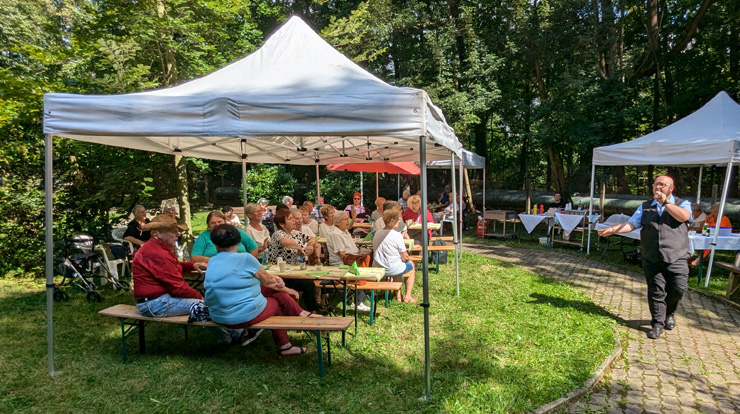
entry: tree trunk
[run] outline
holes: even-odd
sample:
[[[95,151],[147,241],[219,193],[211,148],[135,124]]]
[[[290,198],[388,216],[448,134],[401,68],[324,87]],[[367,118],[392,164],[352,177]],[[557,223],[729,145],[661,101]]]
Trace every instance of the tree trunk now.
[[[187,160],[181,155],[175,155],[174,160],[176,175],[176,182],[177,198],[180,210],[180,219],[191,228],[191,218],[188,191],[188,179]],[[192,232],[188,231],[183,236],[184,245],[189,245],[192,240]]]
[[[614,168],[616,172],[617,186],[616,193],[621,194],[631,194],[631,190],[626,178],[625,167],[623,166],[616,166]]]
[[[564,167],[561,156],[553,146],[552,144],[548,144],[547,149],[548,157],[550,161],[554,185],[556,192],[565,193],[567,192],[566,185],[566,181]]]

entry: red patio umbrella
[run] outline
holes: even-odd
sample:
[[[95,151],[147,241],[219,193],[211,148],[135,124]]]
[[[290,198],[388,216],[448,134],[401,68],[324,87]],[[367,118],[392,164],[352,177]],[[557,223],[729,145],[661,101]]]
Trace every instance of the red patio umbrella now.
[[[336,164],[330,164],[326,167],[331,170],[340,171],[367,172],[384,173],[398,174],[419,175],[420,173],[420,169],[414,162],[379,162],[375,163],[358,163]]]
[[[413,175],[420,175],[420,167],[412,162],[379,162],[375,163],[358,163],[332,164],[326,165],[328,169],[336,171],[369,172],[376,172],[376,196],[378,196],[379,189],[378,186],[378,174],[381,173],[402,174]]]

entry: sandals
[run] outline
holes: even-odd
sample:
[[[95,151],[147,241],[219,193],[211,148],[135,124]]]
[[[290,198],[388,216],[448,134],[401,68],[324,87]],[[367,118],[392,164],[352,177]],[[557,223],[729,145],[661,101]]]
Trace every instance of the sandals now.
[[[294,346],[292,344],[290,347],[283,349],[279,349],[278,351],[278,355],[281,356],[286,356],[301,355],[307,353],[307,352],[306,348]],[[298,353],[288,354],[283,353],[294,348],[298,348],[302,351]]]
[[[405,298],[403,299],[404,303],[417,303],[418,301],[418,299],[413,297],[408,297],[410,298]]]

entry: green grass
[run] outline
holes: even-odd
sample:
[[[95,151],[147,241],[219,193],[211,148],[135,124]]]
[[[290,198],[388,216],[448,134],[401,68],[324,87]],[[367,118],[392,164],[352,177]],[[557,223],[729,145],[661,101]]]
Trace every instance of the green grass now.
[[[432,402],[418,401],[424,392],[424,341],[422,308],[393,302],[372,328],[362,319],[358,338],[346,348],[332,346],[333,366],[322,381],[316,376],[316,354],[307,337],[291,331],[292,343],[309,345],[310,355],[278,358],[270,334],[263,334],[256,342],[245,348],[220,345],[204,329],[190,328],[190,339],[185,342],[181,327],[168,324],[150,324],[147,328],[147,355],[139,355],[135,337],[129,340],[130,362],[122,365],[119,321],[97,315],[97,311],[117,303],[132,303],[131,294],[101,288],[105,300],[99,304],[87,304],[82,293],[70,290],[71,300],[55,304],[56,367],[63,372],[54,378],[48,375],[45,334],[45,296],[40,281],[0,279],[0,412],[154,412],[375,413],[415,412],[428,413],[526,413],[581,386],[613,349],[613,316],[593,304],[583,292],[495,260],[465,253],[461,265],[461,297],[455,296],[454,265],[443,265],[439,275],[430,274],[430,310]],[[414,295],[421,297],[421,280],[417,280]]]
[[[698,269],[694,268],[690,272],[688,286],[704,293],[725,297],[729,276],[728,271],[714,267],[711,276],[709,286],[705,288],[703,280],[700,286],[698,280]],[[465,232],[463,240],[467,242],[497,245],[501,244],[525,246],[529,248],[548,249],[538,245],[538,238],[546,235],[542,226],[538,226],[530,237],[522,227],[517,230],[520,230],[520,240],[501,241],[493,239],[478,239],[474,231]],[[597,238],[596,234],[592,232],[592,241],[590,259],[594,261],[611,265],[627,270],[642,274],[642,267],[629,264],[624,259],[622,251],[617,247],[613,250],[609,250],[603,256],[598,250]],[[736,251],[717,250],[715,254],[715,261],[721,261],[729,263],[734,263]],[[555,244],[554,249],[570,255],[579,255],[577,247]],[[629,251],[637,249],[631,242],[625,239],[629,243],[625,243],[624,250]],[[704,277],[706,277],[707,258],[704,262]]]

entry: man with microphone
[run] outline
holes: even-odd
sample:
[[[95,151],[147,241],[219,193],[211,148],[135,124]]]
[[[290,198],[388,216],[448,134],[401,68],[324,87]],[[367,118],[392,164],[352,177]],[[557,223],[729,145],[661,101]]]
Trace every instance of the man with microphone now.
[[[615,234],[624,233],[641,228],[641,250],[643,267],[648,287],[648,300],[651,316],[651,329],[646,335],[651,339],[658,339],[665,329],[672,330],[675,326],[674,314],[680,300],[687,289],[689,249],[688,224],[691,220],[691,207],[689,201],[673,196],[674,184],[673,178],[666,176],[658,176],[653,185],[653,199],[645,202],[639,206],[628,222],[597,231],[599,235],[605,237]]]

